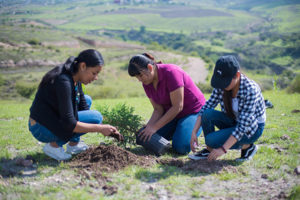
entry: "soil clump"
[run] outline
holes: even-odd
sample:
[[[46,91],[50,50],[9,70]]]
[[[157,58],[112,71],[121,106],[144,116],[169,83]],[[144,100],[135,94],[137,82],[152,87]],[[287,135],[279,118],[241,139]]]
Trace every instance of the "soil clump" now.
[[[116,172],[128,166],[133,165],[137,165],[147,167],[156,164],[156,159],[152,156],[139,156],[132,153],[117,146],[113,145],[106,145],[100,144],[99,146],[91,147],[86,151],[79,154],[70,161],[70,166],[78,168],[78,174],[87,179],[95,178],[104,191],[106,195],[112,195],[117,193],[118,188],[115,186],[110,186],[106,185],[107,182],[111,182],[109,178],[102,175],[103,172]],[[86,181],[82,178],[82,185]]]
[[[156,163],[156,159],[151,156],[139,156],[132,153],[117,146],[113,145],[106,146],[101,144],[100,146],[90,148],[86,151],[79,154],[70,162],[71,166],[81,168],[89,169],[93,171],[106,172],[115,172],[126,167],[130,165],[150,166]]]

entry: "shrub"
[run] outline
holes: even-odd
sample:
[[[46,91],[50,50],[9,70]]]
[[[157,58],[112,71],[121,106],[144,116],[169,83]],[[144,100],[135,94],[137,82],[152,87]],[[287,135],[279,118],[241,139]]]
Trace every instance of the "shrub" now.
[[[33,45],[40,45],[41,44],[39,40],[35,38],[34,38],[30,40],[29,39],[28,44]]]
[[[37,87],[38,86],[34,83],[32,83],[20,81],[18,83],[17,81],[15,87],[17,91],[17,93],[26,98],[30,98],[32,94],[36,91]]]
[[[0,86],[4,85],[5,81],[2,75],[0,73]]]
[[[198,88],[203,92],[201,93],[212,93],[213,89],[210,84],[199,82],[196,84]]]
[[[288,91],[290,93],[300,93],[300,74],[298,74],[294,79],[291,84],[288,88],[287,92]]]
[[[120,132],[124,137],[124,141],[120,144],[125,148],[129,146],[135,145],[135,134],[141,126],[142,124],[142,118],[138,115],[133,114],[134,110],[134,108],[126,105],[127,104],[118,104],[110,110],[106,105],[106,107],[102,106],[98,106],[97,109],[103,116],[103,123],[106,123],[114,126],[117,127]]]

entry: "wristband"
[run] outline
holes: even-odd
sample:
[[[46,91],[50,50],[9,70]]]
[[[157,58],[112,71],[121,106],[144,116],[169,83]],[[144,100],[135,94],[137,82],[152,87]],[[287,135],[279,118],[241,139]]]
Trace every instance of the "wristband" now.
[[[221,148],[225,154],[227,153],[226,149],[222,146],[221,147]]]

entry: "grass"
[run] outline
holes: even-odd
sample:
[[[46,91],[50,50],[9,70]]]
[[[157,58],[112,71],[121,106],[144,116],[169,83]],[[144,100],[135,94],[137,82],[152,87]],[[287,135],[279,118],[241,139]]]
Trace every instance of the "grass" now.
[[[267,109],[267,122],[263,136],[258,140],[259,150],[253,161],[233,166],[227,170],[211,174],[195,172],[184,172],[177,167],[157,165],[150,168],[144,168],[136,166],[132,166],[113,174],[109,174],[112,180],[110,184],[119,186],[118,193],[111,197],[105,196],[102,190],[96,189],[87,185],[80,186],[80,180],[76,178],[74,170],[64,163],[55,163],[42,153],[40,144],[32,137],[27,128],[27,123],[31,101],[27,100],[21,102],[15,101],[0,101],[0,149],[0,159],[12,159],[18,156],[32,155],[38,161],[38,170],[36,175],[29,177],[17,176],[13,178],[0,179],[0,189],[2,197],[16,199],[51,199],[55,197],[59,199],[92,199],[96,197],[106,199],[130,199],[137,198],[141,199],[158,198],[165,192],[169,195],[179,198],[225,197],[240,197],[235,187],[238,182],[241,186],[251,180],[251,176],[259,176],[266,173],[269,184],[280,182],[282,178],[289,182],[294,169],[299,166],[300,140],[298,136],[300,132],[299,119],[299,113],[290,113],[294,109],[299,109],[300,94],[287,94],[282,91],[264,92],[264,97],[268,99],[274,104],[274,109]],[[135,108],[135,113],[142,116],[146,120],[150,118],[152,107],[147,98],[112,99],[94,100],[92,109],[99,105],[114,106],[120,103],[125,103]],[[98,134],[91,133],[82,137],[89,144],[97,144],[108,139]],[[299,195],[299,188],[295,182],[290,182],[290,186],[286,189],[294,196]],[[236,151],[231,151],[223,159],[233,160],[240,154]],[[215,188],[207,189],[205,184],[216,184]],[[176,156],[172,154],[166,154],[165,158]],[[218,187],[223,188],[224,192],[218,191]],[[281,137],[285,135],[289,137],[285,140]],[[96,180],[89,180],[91,185]],[[200,143],[204,145],[203,136]],[[20,184],[22,181],[29,184]],[[229,191],[225,188],[224,184],[228,187]],[[210,94],[205,94],[207,99]],[[233,183],[229,186],[226,182]],[[178,156],[184,158],[186,156]],[[48,184],[40,184],[48,182]]]

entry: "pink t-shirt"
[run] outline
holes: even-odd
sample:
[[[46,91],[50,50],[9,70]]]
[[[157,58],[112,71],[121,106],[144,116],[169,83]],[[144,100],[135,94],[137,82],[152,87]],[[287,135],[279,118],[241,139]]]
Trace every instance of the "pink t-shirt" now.
[[[190,114],[196,113],[200,111],[202,107],[205,103],[205,98],[203,94],[195,84],[187,73],[179,67],[173,64],[157,64],[158,68],[158,82],[157,89],[153,88],[153,84],[145,85],[143,84],[144,89],[148,97],[148,98],[152,99],[155,103],[162,105],[164,109],[164,113],[168,111],[172,105],[170,97],[170,92],[171,92],[181,87],[184,87],[184,103],[183,110],[175,118],[180,118]]]

